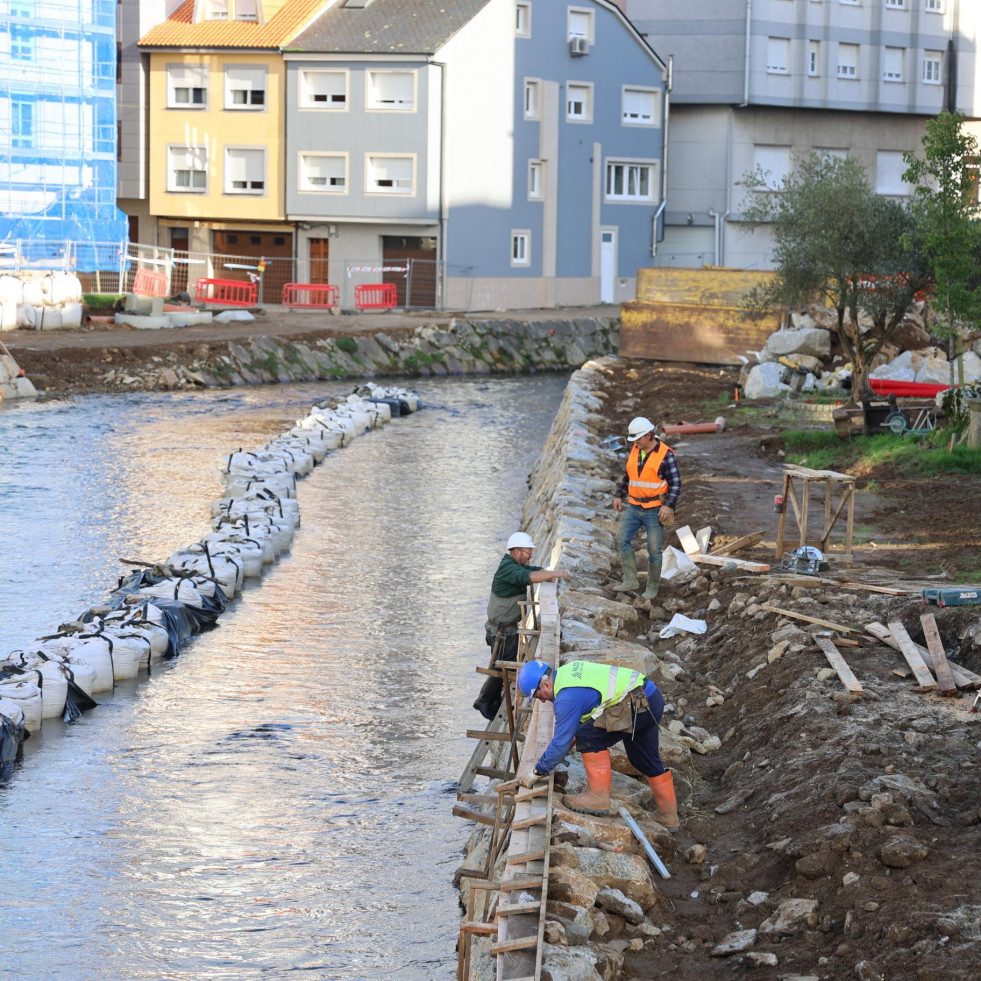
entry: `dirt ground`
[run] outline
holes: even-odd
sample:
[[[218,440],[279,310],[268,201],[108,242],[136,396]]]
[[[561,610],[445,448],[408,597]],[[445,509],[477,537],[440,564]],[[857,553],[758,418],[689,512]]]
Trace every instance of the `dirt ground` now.
[[[865,637],[864,624],[901,619],[914,640],[923,643],[919,587],[949,583],[944,577],[977,568],[981,534],[977,478],[957,477],[911,481],[885,471],[859,475],[854,568],[846,568],[839,537],[834,536],[825,577],[863,583],[906,584],[918,592],[901,597],[831,584],[805,588],[767,576],[715,571],[684,587],[666,586],[652,612],[652,647],[662,658],[677,657],[684,670],[664,689],[675,719],[719,735],[722,748],[694,759],[693,770],[679,775],[683,821],[656,935],[628,948],[624,978],[687,981],[749,977],[936,981],[981,978],[981,794],[978,783],[981,714],[972,714],[973,690],[952,698],[916,693],[900,654]],[[624,433],[630,417],[641,414],[666,423],[729,417],[724,433],[668,438],[678,453],[684,484],[678,524],[713,528],[716,544],[762,530],[764,540],[738,557],[771,562],[777,524],[772,498],[780,491],[781,427],[775,416],[726,408],[737,379],[734,369],[621,361],[609,381],[608,433]],[[204,346],[263,333],[307,339],[379,330],[392,334],[418,326],[419,317],[266,317],[260,323],[163,331],[12,332],[2,339],[35,384],[52,395],[95,391],[107,364],[138,366],[157,358],[193,359]],[[828,665],[807,630],[810,624],[761,609],[763,603],[856,628],[839,648],[865,688],[860,699],[847,694],[837,677],[817,676]],[[932,608],[945,646],[964,667],[981,673],[981,607]],[[703,638],[655,639],[662,618],[676,610],[709,622]],[[712,954],[724,936],[757,929],[749,949],[729,955]],[[775,910],[788,900],[800,900],[807,912],[775,924]],[[687,862],[682,855],[697,844],[705,847],[704,860]],[[611,936],[627,928],[611,916]],[[717,691],[725,701],[706,704]]]
[[[625,979],[790,978],[935,981],[981,977],[981,792],[978,785],[981,714],[972,714],[973,689],[953,698],[915,692],[915,679],[894,674],[907,666],[899,653],[863,634],[866,623],[901,620],[914,640],[925,645],[920,614],[933,612],[946,649],[962,666],[981,673],[981,607],[923,607],[918,589],[946,582],[923,577],[977,568],[981,531],[976,477],[912,481],[873,471],[858,482],[855,523],[862,541],[848,570],[840,546],[830,549],[824,578],[911,587],[913,596],[879,594],[832,583],[804,589],[777,576],[714,571],[688,586],[664,586],[650,618],[661,621],[675,611],[708,621],[705,637],[661,640],[650,630],[655,654],[679,657],[684,671],[664,687],[673,718],[721,737],[720,750],[694,757],[694,771],[678,775],[683,823],[669,881],[660,883],[666,904],[651,920],[663,932],[627,949]],[[713,528],[718,544],[762,529],[764,540],[738,557],[773,563],[777,519],[772,500],[781,488],[779,425],[765,417],[721,409],[733,419],[722,434],[669,437],[676,448],[684,482],[678,524]],[[704,404],[732,392],[734,373],[714,368],[623,361],[608,386],[612,432],[624,432],[630,417],[640,413],[660,422],[711,421]],[[763,603],[856,629],[838,647],[865,689],[861,697],[849,695],[837,677],[817,677],[829,665],[808,631],[820,627],[761,609]],[[747,949],[726,955],[715,948],[730,933],[757,930]],[[784,923],[775,923],[777,907],[790,900],[805,901],[785,908]],[[705,858],[683,856],[695,845],[705,845]],[[874,478],[876,494],[860,489]],[[719,691],[722,704],[706,704]]]

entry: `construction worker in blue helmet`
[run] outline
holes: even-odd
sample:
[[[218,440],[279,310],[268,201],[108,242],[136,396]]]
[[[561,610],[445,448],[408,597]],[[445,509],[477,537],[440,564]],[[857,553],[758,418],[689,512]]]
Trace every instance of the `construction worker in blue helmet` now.
[[[508,538],[505,555],[501,559],[494,576],[487,608],[487,620],[485,626],[485,641],[492,650],[489,667],[493,668],[497,660],[514,661],[517,655],[518,641],[517,628],[522,616],[520,601],[525,597],[528,585],[556,581],[569,578],[569,572],[559,570],[551,571],[530,563],[536,546],[531,536],[524,532],[515,532]],[[489,676],[473,706],[488,721],[495,718],[502,702],[502,681],[500,677]]]
[[[552,771],[566,757],[575,741],[585,768],[589,791],[577,796],[563,796],[562,803],[573,811],[604,816],[611,814],[610,796],[612,781],[610,747],[622,741],[630,763],[647,778],[657,810],[653,818],[670,831],[677,831],[680,825],[672,773],[663,765],[659,752],[658,728],[664,709],[663,697],[656,685],[640,673],[627,668],[585,661],[572,661],[553,671],[543,660],[525,662],[518,672],[517,687],[526,698],[553,702],[554,718],[553,738],[531,771],[521,778],[520,783],[528,788]]]

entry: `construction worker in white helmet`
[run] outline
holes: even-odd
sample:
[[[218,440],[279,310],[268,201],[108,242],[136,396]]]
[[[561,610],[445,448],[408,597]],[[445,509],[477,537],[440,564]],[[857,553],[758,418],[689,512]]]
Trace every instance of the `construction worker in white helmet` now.
[[[674,512],[681,490],[681,478],[674,452],[657,437],[657,426],[645,417],[636,417],[629,423],[627,440],[633,444],[627,459],[625,472],[615,492],[613,504],[620,517],[616,539],[624,580],[614,587],[615,592],[627,592],[639,589],[637,566],[632,540],[641,527],[646,530],[649,567],[647,583],[642,597],[652,600],[658,595],[661,568],[663,527],[674,523]]]
[[[532,537],[523,532],[515,532],[507,541],[505,554],[502,558],[494,575],[487,610],[485,629],[486,642],[492,649],[490,668],[498,659],[512,661],[516,659],[518,643],[517,628],[522,615],[519,603],[525,596],[528,585],[543,582],[552,582],[569,578],[569,572],[560,570],[552,571],[530,564],[535,547]],[[502,701],[502,678],[489,676],[473,706],[485,719],[494,720]]]

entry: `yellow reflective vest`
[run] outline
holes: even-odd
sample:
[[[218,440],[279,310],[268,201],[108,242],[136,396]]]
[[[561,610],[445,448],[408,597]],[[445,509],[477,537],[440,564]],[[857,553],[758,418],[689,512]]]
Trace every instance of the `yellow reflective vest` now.
[[[565,687],[582,687],[591,688],[600,693],[601,702],[595,709],[580,718],[580,722],[585,723],[598,718],[607,708],[620,702],[631,692],[643,686],[646,680],[644,675],[631,669],[584,661],[573,661],[556,669],[554,681],[554,697]]]

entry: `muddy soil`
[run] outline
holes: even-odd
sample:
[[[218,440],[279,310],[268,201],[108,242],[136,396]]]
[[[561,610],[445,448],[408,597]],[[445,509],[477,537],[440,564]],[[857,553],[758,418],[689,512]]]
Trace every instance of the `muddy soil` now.
[[[679,656],[684,669],[675,682],[662,685],[673,710],[665,718],[704,728],[722,739],[721,749],[699,756],[679,784],[686,791],[671,881],[660,882],[666,906],[651,919],[662,933],[628,947],[623,977],[630,979],[789,978],[938,981],[981,977],[981,725],[981,714],[971,714],[974,690],[949,698],[918,692],[901,655],[865,636],[865,624],[901,620],[914,640],[925,644],[920,614],[933,612],[946,648],[967,668],[981,672],[981,607],[923,607],[918,589],[950,581],[923,577],[977,568],[981,532],[976,477],[913,481],[871,471],[859,481],[876,480],[876,494],[857,491],[855,527],[863,529],[853,568],[846,568],[841,547],[829,549],[827,578],[910,587],[911,595],[878,594],[834,583],[805,588],[771,575],[713,571],[686,586],[665,586],[650,613],[652,650]],[[711,526],[719,543],[763,529],[764,541],[738,556],[770,563],[776,530],[773,496],[780,491],[779,425],[764,414],[740,413],[724,405],[736,378],[728,370],[622,361],[607,384],[610,432],[624,433],[630,417],[641,413],[656,421],[709,421],[720,413],[733,419],[722,435],[674,436],[684,483],[678,525]],[[763,603],[854,629],[839,648],[865,690],[851,696],[833,673],[810,633],[815,625],[762,609]],[[656,638],[663,620],[676,611],[708,621],[705,637]],[[722,954],[717,945],[741,930],[733,945],[744,949]],[[704,858],[682,856],[695,845],[705,845]],[[707,703],[719,691],[722,704]]]

